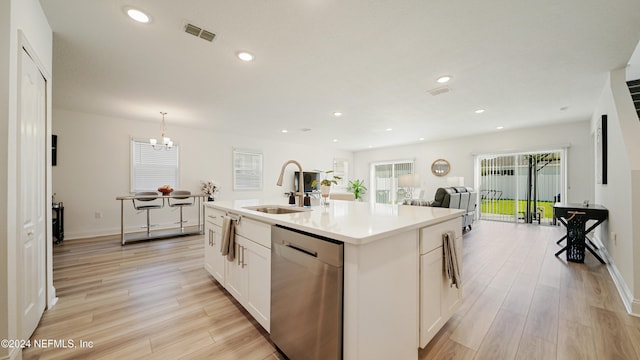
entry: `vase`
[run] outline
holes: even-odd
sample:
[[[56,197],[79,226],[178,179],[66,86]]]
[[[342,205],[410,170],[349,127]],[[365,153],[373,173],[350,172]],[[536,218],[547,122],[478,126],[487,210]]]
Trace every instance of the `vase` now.
[[[322,204],[324,205],[328,204],[328,200],[330,191],[330,186],[325,185],[321,185],[321,190]]]
[[[207,201],[213,202],[214,200],[215,199],[211,196],[208,196]]]

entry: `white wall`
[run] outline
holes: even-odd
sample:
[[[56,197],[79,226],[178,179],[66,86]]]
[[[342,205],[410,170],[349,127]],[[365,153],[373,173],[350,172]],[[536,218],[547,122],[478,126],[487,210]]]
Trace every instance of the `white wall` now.
[[[627,81],[632,80],[636,80],[640,79],[640,41],[636,46],[635,50],[630,59],[626,72],[626,77],[625,77]]]
[[[594,201],[593,188],[594,182],[592,148],[589,120],[580,122],[508,131],[498,131],[494,133],[426,143],[356,152],[354,156],[355,168],[353,177],[364,179],[368,188],[370,184],[370,163],[384,160],[415,159],[416,172],[421,178],[424,199],[433,199],[437,187],[456,185],[457,178],[464,177],[464,185],[478,187],[474,183],[474,155],[485,153],[493,153],[547,149],[559,145],[570,145],[568,152],[568,192],[566,200],[580,203],[584,200]],[[448,160],[451,165],[451,172],[445,177],[437,177],[432,174],[430,169],[432,162],[440,158]]]
[[[22,46],[21,41],[26,40],[46,75],[52,75],[52,33],[38,0],[12,0],[0,2],[0,87],[0,138],[0,229],[0,263],[4,265],[0,267],[0,339],[18,339],[20,317],[19,319],[17,281],[22,272],[18,269],[20,264],[16,261],[19,233],[16,222],[17,199],[16,168],[18,154],[16,140],[17,128],[18,54]],[[0,358],[19,356],[20,350],[0,348]],[[47,271],[51,275],[50,247],[49,247]],[[54,293],[51,282],[48,282],[48,296]],[[50,113],[51,105],[50,100],[47,105],[47,113]],[[48,94],[51,94],[51,83],[48,81]],[[24,37],[20,37],[20,32]]]
[[[595,128],[602,114],[606,114],[608,118],[608,184],[595,184],[595,200],[609,209],[609,220],[603,224],[599,236],[605,245],[609,256],[614,261],[609,266],[627,307],[635,313],[640,315],[640,263],[635,259],[640,259],[640,223],[636,220],[640,218],[640,145],[637,140],[640,136],[640,126],[625,79],[624,68],[610,72],[609,82],[604,89],[596,108],[591,126]],[[615,242],[611,235],[616,234]]]
[[[58,165],[53,168],[53,189],[56,194],[56,201],[62,201],[65,206],[65,238],[86,237],[120,233],[120,204],[115,197],[130,194],[130,156],[129,141],[130,137],[141,139],[160,136],[160,116],[157,122],[146,122],[113,118],[58,109],[54,109],[53,133],[58,135]],[[332,169],[334,158],[346,158],[352,163],[352,154],[348,152],[313,147],[280,143],[204,130],[181,127],[167,117],[168,136],[180,146],[181,188],[199,194],[201,180],[212,180],[219,184],[220,191],[216,198],[220,200],[282,197],[284,192],[293,190],[293,174],[297,167],[289,164],[283,187],[275,185],[283,163],[291,159],[299,161],[305,170]],[[264,171],[262,191],[232,191],[232,154],[233,148],[262,150]],[[162,209],[152,213],[152,222],[168,227],[178,220],[177,209]],[[133,212],[131,202],[125,202],[126,225],[129,230],[138,230],[145,222],[145,215]],[[185,208],[185,216],[196,221],[196,208]],[[95,212],[102,213],[102,218],[96,219]]]

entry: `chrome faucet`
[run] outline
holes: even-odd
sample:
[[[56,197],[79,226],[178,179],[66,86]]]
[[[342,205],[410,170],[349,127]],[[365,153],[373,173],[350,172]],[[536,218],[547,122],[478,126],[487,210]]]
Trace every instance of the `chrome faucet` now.
[[[282,169],[276,184],[278,186],[282,186],[283,178],[285,169],[288,164],[296,164],[299,169],[299,190],[298,194],[299,198],[298,206],[302,207],[304,198],[304,182],[303,171],[300,163],[294,160],[289,160],[283,164]]]

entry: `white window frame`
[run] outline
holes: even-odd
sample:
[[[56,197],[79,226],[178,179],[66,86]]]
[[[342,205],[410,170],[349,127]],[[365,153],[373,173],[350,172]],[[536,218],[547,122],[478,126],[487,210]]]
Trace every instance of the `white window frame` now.
[[[233,149],[233,191],[249,191],[262,190],[263,186],[263,155],[261,151],[245,149]]]
[[[398,199],[397,197],[399,188],[398,187],[398,178],[395,174],[395,165],[400,164],[411,164],[411,174],[415,173],[415,159],[402,159],[404,160],[386,161],[371,163],[370,168],[371,190],[369,194],[371,203],[376,203],[377,201],[376,195],[378,190],[376,185],[376,166],[385,165],[391,165],[392,171],[390,195],[390,203],[394,204],[402,202],[403,199]]]
[[[339,158],[335,158],[333,161],[333,176],[337,176],[341,178],[340,180],[337,180],[338,186],[347,188],[349,180],[349,163],[347,159]]]
[[[130,143],[130,189],[131,193],[142,191],[157,191],[157,188],[163,185],[169,185],[178,190],[180,183],[180,156],[179,145],[175,144],[171,149],[154,149],[148,141],[131,138]],[[155,173],[148,176],[154,180],[144,180],[139,176],[135,176],[144,165],[148,166],[148,170]],[[148,159],[153,163],[142,164],[137,156],[141,154],[139,148],[143,151],[146,156],[158,155],[156,158]],[[166,160],[167,156],[172,157],[173,153],[176,157],[170,161],[176,163],[160,165],[156,163]]]

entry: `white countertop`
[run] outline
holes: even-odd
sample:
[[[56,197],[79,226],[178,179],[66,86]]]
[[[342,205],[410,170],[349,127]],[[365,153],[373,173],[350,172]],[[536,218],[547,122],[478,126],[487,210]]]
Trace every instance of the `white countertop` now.
[[[331,200],[328,206],[312,206],[308,211],[286,214],[269,214],[243,208],[247,206],[268,205],[286,205],[287,198],[274,200],[262,200],[258,199],[248,200],[222,201],[206,202],[205,206],[216,208],[274,225],[280,225],[300,230],[356,245],[362,245],[400,232],[427,226],[455,218],[463,214],[463,210],[446,208],[400,205],[376,204],[352,201]]]

